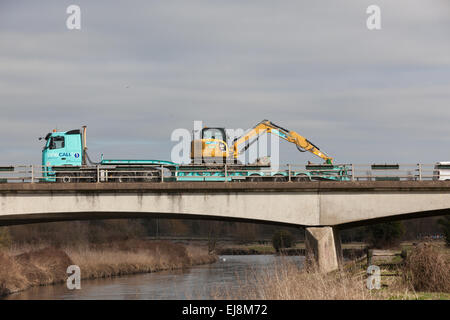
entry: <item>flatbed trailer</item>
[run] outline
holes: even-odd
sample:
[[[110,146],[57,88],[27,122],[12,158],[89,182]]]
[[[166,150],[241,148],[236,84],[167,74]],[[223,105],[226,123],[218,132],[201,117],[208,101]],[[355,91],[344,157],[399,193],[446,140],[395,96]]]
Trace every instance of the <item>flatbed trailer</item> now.
[[[66,183],[73,182],[146,182],[207,181],[223,181],[233,182],[248,181],[252,182],[271,181],[279,182],[290,181],[315,181],[319,180],[338,181],[350,181],[349,166],[345,165],[317,165],[301,170],[286,168],[274,170],[268,165],[210,164],[193,165],[193,164],[184,165],[162,160],[106,160],[96,165],[76,167],[66,166],[51,167],[51,175],[48,175],[46,181],[51,182],[62,182]]]

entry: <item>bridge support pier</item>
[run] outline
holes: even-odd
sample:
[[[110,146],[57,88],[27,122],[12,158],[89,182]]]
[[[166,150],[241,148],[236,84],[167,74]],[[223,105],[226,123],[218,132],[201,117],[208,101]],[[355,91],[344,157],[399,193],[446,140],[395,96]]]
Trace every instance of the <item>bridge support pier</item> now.
[[[312,263],[316,264],[320,271],[325,273],[339,269],[342,265],[343,260],[340,234],[338,228],[326,227],[309,227],[305,229],[306,260],[307,265]]]

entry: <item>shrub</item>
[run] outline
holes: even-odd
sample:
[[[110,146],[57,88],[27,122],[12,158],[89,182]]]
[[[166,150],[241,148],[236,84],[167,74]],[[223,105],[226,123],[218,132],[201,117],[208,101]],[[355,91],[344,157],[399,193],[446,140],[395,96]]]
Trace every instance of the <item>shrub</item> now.
[[[439,249],[430,244],[422,243],[415,247],[408,255],[405,262],[403,276],[404,281],[418,291],[445,292],[450,292],[450,264],[443,253],[439,252]]]
[[[293,236],[289,231],[283,230],[279,230],[274,233],[274,234],[272,238],[272,242],[273,246],[278,253],[280,249],[284,248],[288,248],[293,246],[294,240]]]

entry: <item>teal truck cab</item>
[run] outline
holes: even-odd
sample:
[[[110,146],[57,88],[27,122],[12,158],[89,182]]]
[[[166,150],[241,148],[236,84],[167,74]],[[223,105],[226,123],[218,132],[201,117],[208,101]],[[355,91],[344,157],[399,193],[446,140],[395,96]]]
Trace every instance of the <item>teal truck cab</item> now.
[[[81,130],[73,130],[65,132],[59,132],[55,130],[52,132],[47,134],[45,138],[46,142],[42,151],[42,158],[43,174],[45,178],[48,178],[48,181],[53,181],[56,175],[56,171],[52,167],[81,167],[84,162],[84,156],[82,145],[82,135]]]

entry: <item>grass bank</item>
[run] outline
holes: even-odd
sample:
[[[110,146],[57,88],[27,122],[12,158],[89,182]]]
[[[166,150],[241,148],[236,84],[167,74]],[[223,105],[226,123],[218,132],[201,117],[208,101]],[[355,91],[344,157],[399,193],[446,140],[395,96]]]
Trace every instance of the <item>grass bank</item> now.
[[[145,273],[166,270],[184,268],[196,265],[212,263],[216,261],[218,257],[208,254],[207,248],[196,246],[179,244],[162,241],[129,240],[109,244],[58,248],[50,247],[41,248],[37,247],[21,247],[0,251],[0,296],[6,295],[25,290],[33,286],[46,285],[65,282],[68,276],[66,270],[69,265],[78,265],[81,270],[81,279],[103,278],[130,274]]]

